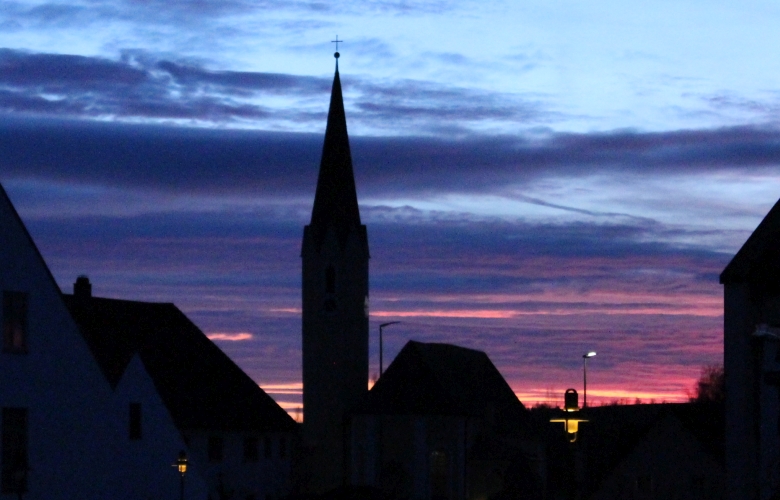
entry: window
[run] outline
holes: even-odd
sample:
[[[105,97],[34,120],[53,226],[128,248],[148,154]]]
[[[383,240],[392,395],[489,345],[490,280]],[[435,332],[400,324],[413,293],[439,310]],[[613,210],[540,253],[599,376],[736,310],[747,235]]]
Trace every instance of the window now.
[[[449,483],[448,458],[446,453],[439,451],[435,451],[430,454],[430,478],[431,498],[435,500],[445,499],[449,499]]]
[[[245,437],[243,445],[243,456],[244,462],[257,462],[259,459],[259,445],[257,437]]]
[[[141,403],[129,403],[129,440],[138,440],[142,439],[142,422]]]
[[[5,493],[16,493],[20,495],[27,491],[27,474],[29,470],[28,459],[28,419],[26,408],[2,408],[2,449],[0,450],[2,463],[0,492]]]
[[[218,436],[210,436],[208,439],[208,457],[209,461],[214,462],[219,462],[223,460],[223,444],[224,446],[223,438]]]
[[[333,266],[329,266],[326,270],[325,276],[326,280],[326,293],[331,294],[335,293],[335,270]]]
[[[641,475],[636,478],[635,484],[636,486],[636,491],[640,499],[641,498],[646,498],[650,497],[653,492],[653,483],[651,475]]]
[[[281,437],[279,441],[279,457],[282,459],[286,458],[287,452],[287,442],[285,438],[286,437]]]
[[[272,458],[272,441],[270,437],[266,436],[264,439],[264,456],[267,460]]]
[[[24,292],[3,291],[3,352],[10,353],[27,353],[27,320],[28,294]]]

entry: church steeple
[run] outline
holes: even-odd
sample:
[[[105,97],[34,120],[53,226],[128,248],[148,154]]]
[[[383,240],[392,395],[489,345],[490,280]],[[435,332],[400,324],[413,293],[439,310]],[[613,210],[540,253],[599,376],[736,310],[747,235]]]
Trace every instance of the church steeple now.
[[[318,493],[329,491],[342,484],[349,464],[343,441],[345,418],[367,393],[368,375],[368,243],[366,227],[361,224],[339,74],[337,66],[334,78],[318,180],[310,224],[304,227],[302,250],[302,357],[304,413],[303,440],[312,473],[307,488],[309,492]]]
[[[355,185],[340,78],[337,65],[333,82],[328,117],[317,185],[310,225],[311,236],[315,245],[319,249],[323,242],[329,225],[334,229],[339,242],[343,246],[349,233],[361,226],[361,222]]]

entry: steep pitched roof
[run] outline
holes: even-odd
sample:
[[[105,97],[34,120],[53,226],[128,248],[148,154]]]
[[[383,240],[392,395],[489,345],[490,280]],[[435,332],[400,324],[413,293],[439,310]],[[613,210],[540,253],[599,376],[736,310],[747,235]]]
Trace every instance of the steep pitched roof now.
[[[780,276],[780,200],[772,208],[720,275],[720,284],[726,284],[744,282],[765,282],[776,281]]]
[[[364,405],[358,409],[357,413],[372,414],[451,415],[484,417],[491,409],[498,414],[513,413],[515,417],[524,412],[524,407],[489,358],[484,352],[448,344],[409,341],[370,391]]]
[[[141,302],[62,294],[63,298],[108,381],[115,387],[133,356],[139,354],[160,395],[179,429],[229,430],[240,431],[280,431],[293,430],[297,425],[286,412],[213,343],[174,304]]]
[[[334,229],[342,246],[351,231],[360,231],[361,225],[349,142],[339,73],[337,68],[333,82],[326,130],[317,185],[308,236],[312,238],[317,248],[321,247],[329,226]]]

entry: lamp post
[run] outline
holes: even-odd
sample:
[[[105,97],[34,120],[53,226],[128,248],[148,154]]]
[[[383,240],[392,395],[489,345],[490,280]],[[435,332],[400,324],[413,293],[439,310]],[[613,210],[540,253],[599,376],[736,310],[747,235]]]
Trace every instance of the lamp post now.
[[[583,380],[584,384],[583,399],[583,408],[587,407],[587,365],[588,359],[594,357],[597,353],[594,351],[590,351],[583,355]]]
[[[177,467],[177,469],[180,474],[180,500],[184,500],[184,477],[187,471],[188,464],[188,460],[185,451],[181,450],[178,455],[177,459],[172,465],[173,467]]]
[[[400,321],[393,321],[389,322],[383,323],[379,325],[379,376],[381,377],[383,373],[383,328],[391,325],[400,323]]]

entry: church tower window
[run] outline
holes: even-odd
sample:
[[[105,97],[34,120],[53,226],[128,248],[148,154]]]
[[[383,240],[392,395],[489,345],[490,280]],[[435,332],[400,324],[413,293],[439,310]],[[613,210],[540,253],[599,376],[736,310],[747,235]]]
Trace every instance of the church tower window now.
[[[335,270],[332,265],[327,267],[325,275],[326,287],[326,293],[331,294],[335,293]]]

